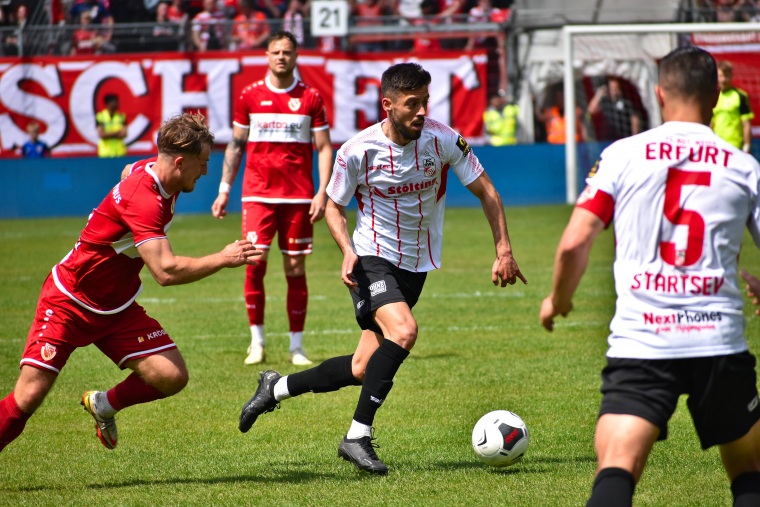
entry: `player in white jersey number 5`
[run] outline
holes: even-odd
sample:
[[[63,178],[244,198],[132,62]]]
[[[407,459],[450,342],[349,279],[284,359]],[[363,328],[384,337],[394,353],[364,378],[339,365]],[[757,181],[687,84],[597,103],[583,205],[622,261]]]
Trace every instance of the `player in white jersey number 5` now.
[[[608,340],[607,364],[602,373],[602,400],[596,430],[597,471],[588,507],[630,506],[634,492],[654,443],[667,437],[668,423],[682,394],[688,395],[688,406],[703,450],[718,445],[736,507],[760,506],[760,407],[756,385],[755,357],[748,352],[737,261],[745,227],[760,247],[760,166],[751,156],[721,140],[708,127],[718,95],[716,63],[710,54],[693,46],[674,50],[661,60],[659,82],[655,90],[665,124],[651,130],[615,143],[603,152],[596,174],[589,179],[566,228],[556,254],[553,290],[540,307],[540,324],[552,331],[556,315],[566,316],[572,309],[572,296],[582,276],[594,238],[614,221],[616,242],[614,269],[617,302]],[[750,291],[757,290],[756,280],[747,277]]]
[[[388,119],[361,132],[345,143],[339,151],[328,188],[327,225],[344,255],[340,278],[350,290],[358,323],[363,331],[355,354],[332,358],[311,369],[284,377],[272,370],[263,372],[256,394],[244,405],[240,420],[240,430],[246,433],[259,415],[274,409],[281,400],[308,392],[327,392],[354,385],[362,385],[352,424],[339,446],[338,455],[362,470],[383,475],[389,470],[376,454],[372,426],[375,414],[391,390],[394,376],[416,342],[418,329],[411,310],[420,296],[427,272],[440,267],[446,183],[449,169],[480,200],[493,234],[496,252],[491,274],[493,284],[503,287],[519,279],[527,283],[513,257],[501,198],[465,140],[449,127],[426,117],[429,95],[430,74],[416,63],[402,63],[388,68],[381,78],[382,104]],[[345,207],[355,195],[359,208],[353,239],[349,236]]]

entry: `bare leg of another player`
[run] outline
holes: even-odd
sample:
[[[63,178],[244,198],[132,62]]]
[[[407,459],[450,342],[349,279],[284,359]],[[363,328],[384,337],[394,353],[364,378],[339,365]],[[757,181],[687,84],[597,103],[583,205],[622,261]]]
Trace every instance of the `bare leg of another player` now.
[[[652,423],[638,416],[623,414],[604,414],[598,419],[595,437],[595,446],[597,457],[597,470],[591,496],[586,507],[603,507],[631,505],[635,487],[641,476],[648,457],[660,433],[660,429]]]
[[[734,500],[734,507],[747,507],[760,505],[760,420],[752,426],[748,433],[733,442],[719,446],[721,458],[731,484],[731,490]]]

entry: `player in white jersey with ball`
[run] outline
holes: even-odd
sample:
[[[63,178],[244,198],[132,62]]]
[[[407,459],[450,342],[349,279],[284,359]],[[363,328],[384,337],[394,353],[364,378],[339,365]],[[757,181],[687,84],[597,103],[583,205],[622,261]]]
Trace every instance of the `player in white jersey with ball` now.
[[[665,123],[655,129],[618,141],[603,152],[596,174],[590,177],[565,230],[556,254],[553,290],[543,302],[540,313],[541,325],[552,331],[556,315],[566,316],[572,309],[572,296],[582,277],[592,244],[599,233],[614,221],[616,242],[614,270],[617,304],[608,339],[607,365],[602,373],[602,399],[595,439],[598,464],[593,490],[587,506],[630,506],[635,488],[655,442],[667,438],[667,424],[682,394],[688,395],[688,406],[703,450],[717,445],[731,485],[735,506],[760,506],[760,409],[756,384],[755,357],[748,352],[737,261],[745,226],[760,247],[760,166],[753,158],[718,138],[708,127],[718,95],[716,63],[711,55],[701,49],[691,47],[676,49],[661,60],[658,86],[655,90]]]
[[[391,66],[382,75],[382,105],[389,118],[355,135],[342,146],[337,156],[328,188],[329,199],[325,214],[328,226],[344,256],[340,278],[350,290],[358,323],[363,331],[355,354],[328,359],[316,367],[283,377],[273,370],[263,372],[256,393],[244,406],[240,418],[240,431],[247,432],[260,414],[274,410],[279,401],[308,392],[328,392],[352,385],[363,385],[351,426],[339,446],[338,455],[363,470],[384,476],[389,469],[376,455],[372,426],[376,412],[390,392],[395,374],[417,339],[418,327],[411,310],[420,296],[427,272],[441,267],[442,228],[447,179],[450,169],[480,201],[493,234],[496,256],[491,275],[494,285],[514,284],[518,278],[527,283],[513,257],[501,198],[465,140],[449,127],[426,117],[429,95],[430,74],[416,63],[404,63]],[[349,234],[345,208],[354,196],[358,202],[357,224],[352,239]]]

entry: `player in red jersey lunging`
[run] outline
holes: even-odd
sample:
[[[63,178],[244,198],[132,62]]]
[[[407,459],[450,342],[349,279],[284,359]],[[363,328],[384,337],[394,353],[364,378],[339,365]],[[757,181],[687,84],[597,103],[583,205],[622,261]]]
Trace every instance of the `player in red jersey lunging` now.
[[[120,368],[134,370],[126,379],[108,391],[86,391],[80,402],[95,420],[97,434],[103,445],[112,450],[118,443],[115,414],[124,408],[174,395],[184,388],[188,380],[188,372],[182,356],[166,330],[135,301],[142,289],[139,273],[145,265],[158,283],[163,286],[192,283],[220,270],[253,263],[259,253],[249,241],[235,241],[217,253],[198,258],[175,256],[166,235],[174,214],[175,204],[180,193],[193,191],[199,178],[206,174],[210,151],[214,138],[201,115],[182,114],[167,121],[160,128],[157,139],[158,157],[134,164],[129,175],[114,187],[93,212],[73,249],[54,267],[44,283],[21,362],[20,374],[14,390],[0,402],[0,451],[20,435],[27,421],[44,400],[71,354],[76,348],[94,344]]]

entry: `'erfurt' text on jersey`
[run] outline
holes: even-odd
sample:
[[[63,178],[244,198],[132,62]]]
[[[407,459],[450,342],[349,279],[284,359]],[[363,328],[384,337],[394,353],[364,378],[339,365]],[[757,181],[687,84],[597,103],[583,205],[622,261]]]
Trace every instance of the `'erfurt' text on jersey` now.
[[[331,199],[344,207],[355,196],[358,203],[357,223],[353,236],[354,249],[358,255],[379,256],[408,271],[421,272],[441,268],[441,258],[444,208],[448,172],[451,168],[464,186],[469,185],[483,173],[484,169],[464,139],[449,127],[427,117],[420,138],[403,146],[392,143],[383,132],[381,123],[375,124],[356,135],[342,146],[338,153],[327,192]]]
[[[737,262],[745,227],[749,230],[756,244],[760,245],[760,165],[753,158],[720,139],[706,126],[694,123],[668,122],[659,127],[615,143],[603,151],[596,175],[587,179],[587,187],[578,199],[577,206],[591,211],[607,223],[614,220],[616,232],[616,255],[614,265],[617,296],[616,312],[611,324],[608,357],[655,359],[714,356],[741,352],[748,349],[744,333],[743,298],[737,271]]]

